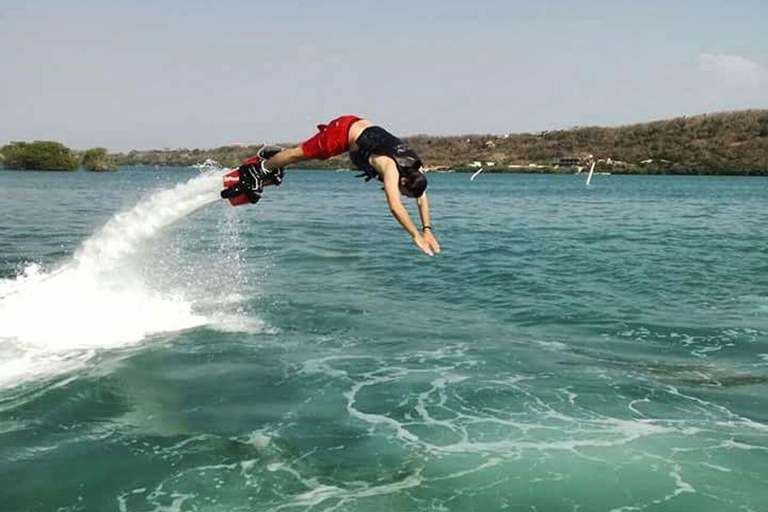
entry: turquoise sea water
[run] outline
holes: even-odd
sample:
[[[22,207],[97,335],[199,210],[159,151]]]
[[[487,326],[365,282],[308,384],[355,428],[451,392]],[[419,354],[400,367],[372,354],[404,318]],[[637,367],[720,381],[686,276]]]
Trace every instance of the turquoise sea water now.
[[[0,511],[414,511],[768,511],[768,180],[759,178],[597,176],[587,188],[583,176],[481,175],[471,184],[466,174],[429,175],[434,227],[444,251],[434,259],[421,255],[389,215],[379,187],[343,173],[292,172],[256,206],[236,208],[206,199],[208,182],[201,182],[190,212],[165,208],[189,200],[193,170],[123,169],[114,174],[0,172]]]

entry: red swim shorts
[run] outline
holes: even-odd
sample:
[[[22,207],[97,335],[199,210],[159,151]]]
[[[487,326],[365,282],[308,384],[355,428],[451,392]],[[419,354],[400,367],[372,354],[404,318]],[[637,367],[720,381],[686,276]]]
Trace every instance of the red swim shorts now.
[[[348,133],[352,124],[361,118],[351,115],[346,115],[333,120],[326,125],[317,125],[318,133],[306,141],[301,144],[302,151],[306,157],[313,159],[319,159],[324,160],[348,151],[349,147]]]

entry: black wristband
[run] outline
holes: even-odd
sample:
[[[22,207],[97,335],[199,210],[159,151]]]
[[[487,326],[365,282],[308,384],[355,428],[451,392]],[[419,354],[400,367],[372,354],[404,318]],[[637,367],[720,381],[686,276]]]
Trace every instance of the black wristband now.
[[[423,231],[424,231],[428,230],[433,231],[433,230],[432,226],[428,225],[423,227]]]

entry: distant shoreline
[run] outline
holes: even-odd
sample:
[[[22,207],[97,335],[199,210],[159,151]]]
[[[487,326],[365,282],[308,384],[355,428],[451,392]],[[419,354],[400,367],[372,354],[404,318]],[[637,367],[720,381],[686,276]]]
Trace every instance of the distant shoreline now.
[[[614,174],[653,175],[768,175],[768,109],[707,114],[611,128],[593,127],[577,127],[572,129],[518,134],[441,136],[419,135],[404,138],[420,155],[425,166],[436,171],[475,172],[481,168],[487,173],[534,174],[571,174],[587,171],[592,162],[596,162],[596,171]],[[176,167],[188,167],[212,160],[227,168],[237,167],[244,159],[255,154],[262,144],[227,146],[212,149],[188,149],[133,151],[109,154],[117,166],[134,166],[138,165]],[[350,168],[349,158],[343,155],[324,161],[312,161],[294,167],[317,170],[338,170]]]
[[[572,174],[579,168],[585,173],[592,161],[597,161],[597,171],[616,174],[731,175],[768,175],[768,110],[747,110],[736,112],[717,113],[611,128],[588,127],[520,134],[440,136],[418,135],[404,138],[419,154],[427,167],[437,170],[452,170],[458,172],[473,172],[481,168],[490,173],[555,173]],[[235,167],[244,159],[256,153],[261,145],[247,146],[230,146],[207,150],[193,149],[138,151],[116,154],[115,159],[118,165],[146,164],[151,165],[190,166],[211,159],[227,167]],[[312,161],[296,168],[339,170],[349,167],[349,159],[343,155],[322,162]]]

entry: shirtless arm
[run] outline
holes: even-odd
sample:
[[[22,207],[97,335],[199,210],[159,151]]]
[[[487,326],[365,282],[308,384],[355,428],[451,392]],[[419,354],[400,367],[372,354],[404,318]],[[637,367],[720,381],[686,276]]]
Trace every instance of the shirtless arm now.
[[[430,248],[436,253],[440,253],[440,246],[433,233],[428,200],[426,191],[417,199],[417,203],[423,227],[423,236]]]
[[[391,213],[400,224],[413,238],[414,243],[426,254],[432,256],[433,252],[429,245],[416,227],[402,203],[400,199],[399,184],[399,175],[396,165],[389,157],[375,155],[371,157],[371,163],[380,173],[383,180],[385,196]]]

